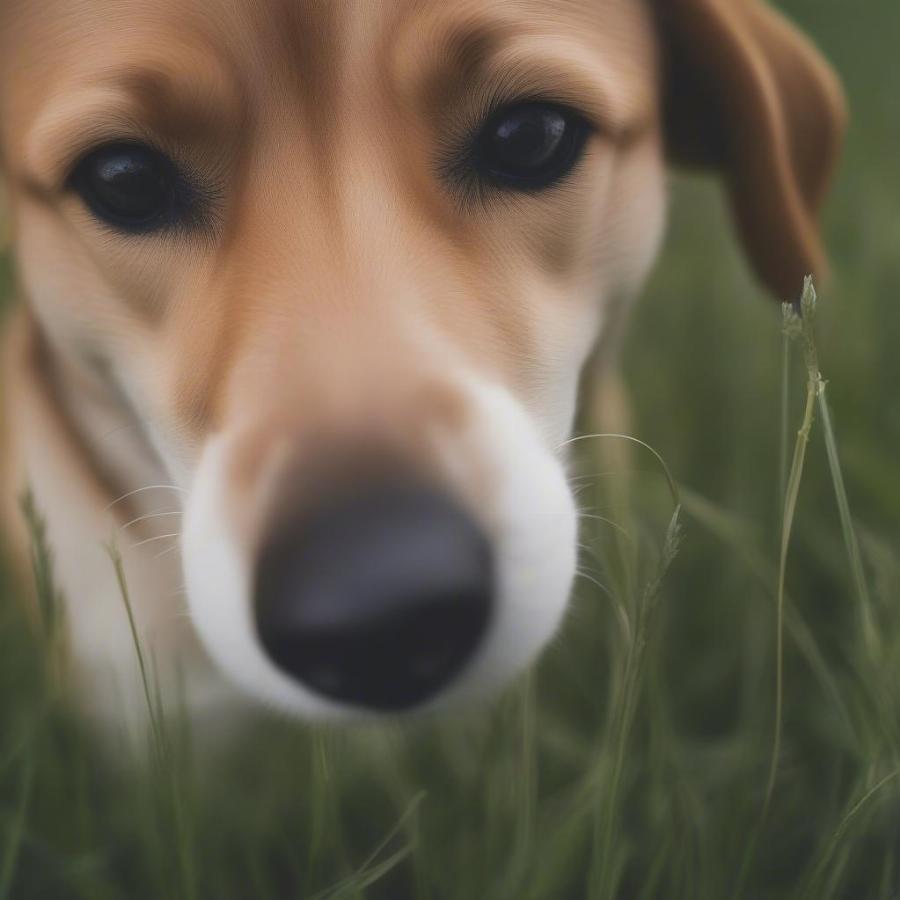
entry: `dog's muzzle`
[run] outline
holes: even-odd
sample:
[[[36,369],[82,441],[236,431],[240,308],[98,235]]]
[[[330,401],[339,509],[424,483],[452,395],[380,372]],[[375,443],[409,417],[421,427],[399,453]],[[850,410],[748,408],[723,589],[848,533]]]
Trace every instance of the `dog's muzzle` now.
[[[264,543],[257,564],[254,589],[255,621],[261,644],[274,665],[307,688],[330,699],[376,711],[403,710],[426,702],[456,677],[479,646],[491,616],[495,580],[490,543],[472,518],[450,498],[434,489],[406,484],[383,483],[369,486],[339,500],[283,518]]]

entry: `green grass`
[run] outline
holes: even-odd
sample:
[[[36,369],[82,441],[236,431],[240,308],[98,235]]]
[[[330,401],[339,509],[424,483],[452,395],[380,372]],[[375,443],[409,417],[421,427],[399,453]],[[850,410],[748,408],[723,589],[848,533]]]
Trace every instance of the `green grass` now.
[[[837,0],[793,0],[785,5],[814,33],[845,76],[854,118],[845,163],[825,220],[836,276],[817,302],[815,361],[805,332],[783,366],[782,311],[754,286],[732,240],[718,189],[701,178],[677,180],[670,244],[637,310],[623,359],[637,414],[633,433],[660,453],[677,482],[678,519],[663,469],[646,449],[632,448],[633,472],[602,475],[615,465],[614,439],[578,441],[580,503],[620,527],[586,518],[584,570],[566,627],[537,669],[491,708],[419,724],[341,732],[261,718],[243,743],[212,761],[194,754],[177,710],[159,716],[152,661],[147,654],[147,701],[155,711],[152,743],[136,771],[127,763],[133,749],[95,747],[67,700],[57,595],[38,544],[44,629],[28,629],[15,602],[0,602],[0,900],[160,900],[366,898],[393,900],[578,900],[895,898],[900,894],[900,439],[899,385],[900,203],[900,57],[894,52],[900,9],[893,0],[872,0],[859,10]],[[808,446],[794,443],[804,421],[811,423]]]

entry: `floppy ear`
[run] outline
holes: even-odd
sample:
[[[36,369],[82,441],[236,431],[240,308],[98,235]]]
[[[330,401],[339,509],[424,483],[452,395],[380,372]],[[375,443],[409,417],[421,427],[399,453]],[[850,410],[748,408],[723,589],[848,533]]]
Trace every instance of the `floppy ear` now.
[[[798,297],[805,274],[825,275],[827,267],[818,227],[818,214],[841,148],[846,116],[843,93],[836,75],[810,42],[762,0],[655,0],[664,47],[664,118],[669,155],[674,162],[712,167],[725,175],[738,228],[749,257],[762,281],[781,298]]]

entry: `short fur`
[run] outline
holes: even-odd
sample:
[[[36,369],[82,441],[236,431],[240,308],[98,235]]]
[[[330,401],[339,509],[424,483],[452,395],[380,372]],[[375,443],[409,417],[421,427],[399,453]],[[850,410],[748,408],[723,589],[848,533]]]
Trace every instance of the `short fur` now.
[[[482,693],[526,665],[553,634],[563,613],[575,566],[576,512],[565,480],[563,444],[572,426],[580,371],[596,342],[610,356],[626,299],[636,292],[656,255],[665,217],[665,168],[670,161],[714,167],[726,181],[741,238],[761,279],[780,297],[797,295],[803,275],[825,268],[816,220],[840,145],[845,115],[838,81],[808,41],[761,0],[364,0],[8,0],[0,6],[0,159],[6,182],[21,300],[6,340],[4,477],[8,533],[24,543],[14,500],[29,482],[46,516],[67,601],[74,656],[88,706],[117,718],[110,692],[125,691],[125,709],[137,710],[134,658],[104,543],[115,531],[124,550],[139,622],[164,673],[186,668],[191,706],[198,711],[237,702],[206,654],[252,695],[298,713],[352,714],[305,692],[265,660],[250,615],[253,560],[261,537],[284,502],[303,503],[375,457],[425,473],[468,505],[492,538],[499,561],[499,611],[478,657],[446,696]],[[544,95],[579,108],[597,126],[585,156],[565,184],[537,196],[461,196],[447,185],[445,161],[495,100]],[[123,238],[97,223],[65,184],[77,157],[101,141],[149,137],[217,188],[212,219],[197,233]]]

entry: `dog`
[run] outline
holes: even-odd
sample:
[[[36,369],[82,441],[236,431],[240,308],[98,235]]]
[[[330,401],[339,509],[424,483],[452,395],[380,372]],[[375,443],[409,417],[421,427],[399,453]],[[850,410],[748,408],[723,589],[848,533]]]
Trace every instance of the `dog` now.
[[[840,148],[846,115],[839,80],[811,43],[764,0],[242,0],[5,0],[0,9],[0,151],[21,300],[4,336],[4,467],[6,534],[28,552],[16,500],[29,484],[44,515],[63,594],[74,676],[87,709],[103,719],[142,709],[133,643],[106,545],[113,532],[123,555],[138,631],[151,648],[167,693],[181,671],[189,713],[220,716],[250,700],[291,714],[342,721],[435,708],[486,695],[528,666],[558,629],[576,569],[577,514],[566,476],[565,442],[573,426],[580,374],[594,354],[611,361],[628,306],[650,270],[664,231],[669,166],[690,164],[719,174],[728,192],[738,235],[758,276],[780,299],[797,296],[804,276],[826,268],[817,219]]]

